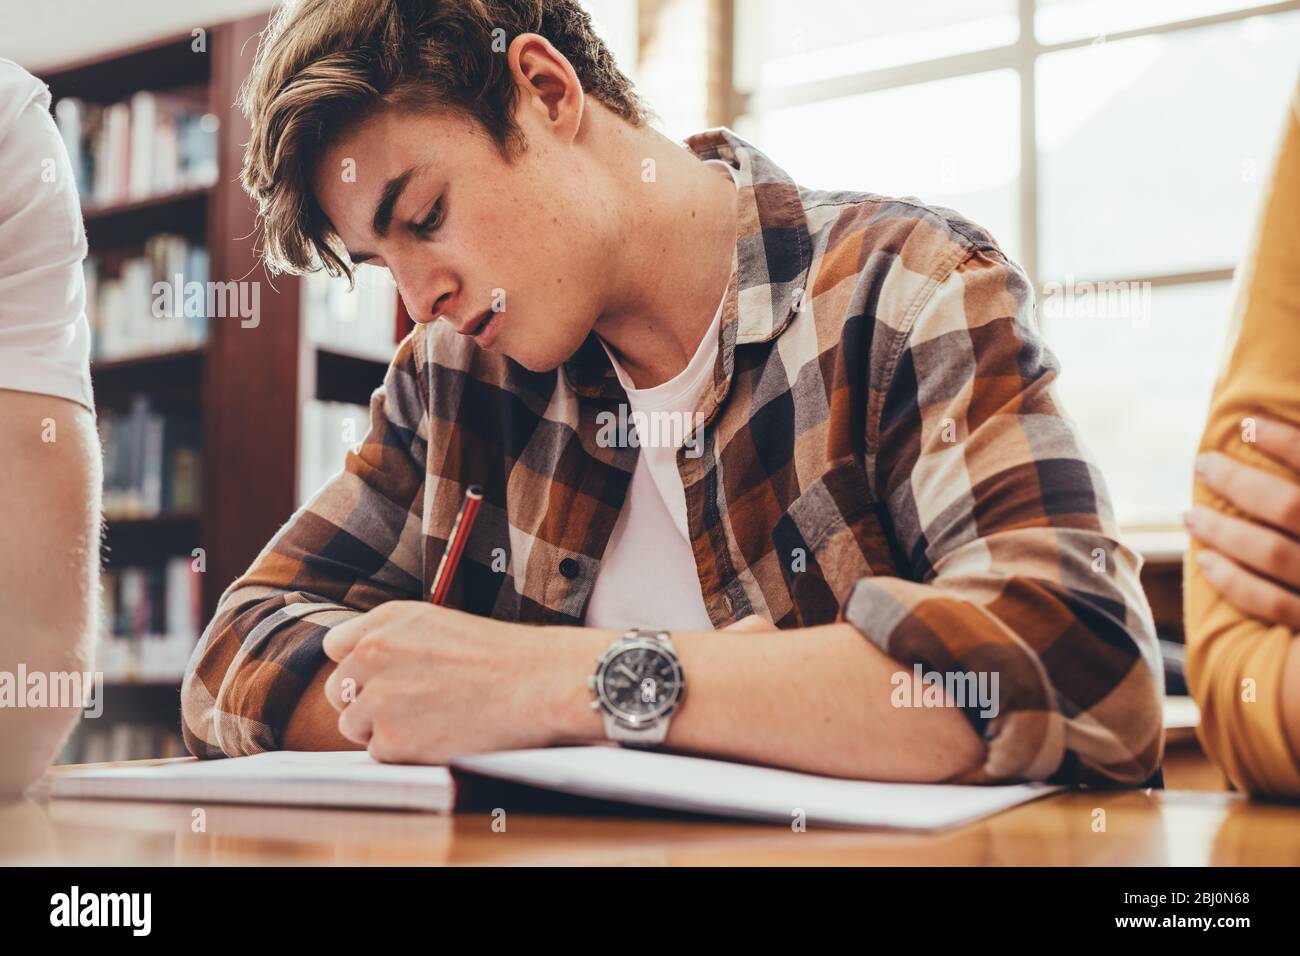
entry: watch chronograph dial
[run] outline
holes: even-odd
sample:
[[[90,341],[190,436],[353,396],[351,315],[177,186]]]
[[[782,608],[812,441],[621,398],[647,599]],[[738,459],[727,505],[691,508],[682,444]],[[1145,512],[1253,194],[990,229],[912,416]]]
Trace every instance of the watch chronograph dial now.
[[[623,716],[630,719],[647,719],[662,713],[674,702],[679,690],[679,671],[669,654],[650,647],[633,647],[614,656],[603,669],[602,684],[605,696],[613,707]]]

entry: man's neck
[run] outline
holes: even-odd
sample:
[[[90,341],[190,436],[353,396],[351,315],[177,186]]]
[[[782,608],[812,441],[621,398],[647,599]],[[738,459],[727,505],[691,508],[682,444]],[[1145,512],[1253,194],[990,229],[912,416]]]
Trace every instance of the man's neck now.
[[[669,380],[685,369],[711,323],[729,282],[736,235],[737,191],[727,171],[702,162],[692,153],[653,130],[623,127],[629,135],[617,144],[621,165],[637,171],[623,192],[623,243],[610,286],[615,299],[595,323],[595,331],[605,341],[637,388],[649,388]],[[654,181],[641,181],[641,170],[653,169]]]

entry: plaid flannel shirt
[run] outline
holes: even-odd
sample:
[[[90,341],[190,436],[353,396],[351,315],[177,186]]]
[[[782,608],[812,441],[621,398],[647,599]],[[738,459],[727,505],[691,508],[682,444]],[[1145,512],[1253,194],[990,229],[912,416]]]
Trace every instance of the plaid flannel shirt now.
[[[1058,364],[1037,335],[1031,285],[986,232],[948,210],[870,194],[802,189],[760,151],[723,127],[690,136],[684,143],[699,159],[723,159],[739,172],[738,228],[711,389],[702,400],[702,454],[678,457],[700,589],[715,628],[757,612],[785,629],[847,621],[906,670],[998,674],[997,714],[984,717],[972,702],[965,712],[986,743],[986,761],[962,781],[1143,782],[1158,766],[1162,749],[1162,672],[1151,615],[1138,581],[1141,558],[1121,542],[1103,480],[1054,394]],[[486,496],[448,603],[481,616],[537,624],[580,624],[639,451],[596,440],[601,424],[626,398],[595,335],[560,369],[536,374],[435,322],[418,328],[402,342],[370,406],[370,430],[341,472],[295,514],[226,593],[192,656],[182,690],[183,732],[190,751],[205,758],[275,749],[304,687],[326,661],[321,642],[330,627],[388,600],[425,598],[467,483],[482,484]]]

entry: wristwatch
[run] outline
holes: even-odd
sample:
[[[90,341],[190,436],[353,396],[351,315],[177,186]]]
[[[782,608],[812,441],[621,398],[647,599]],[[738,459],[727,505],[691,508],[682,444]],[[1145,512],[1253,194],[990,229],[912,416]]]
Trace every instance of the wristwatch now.
[[[586,680],[594,698],[590,707],[603,711],[606,737],[625,746],[662,744],[666,737],[672,714],[681,706],[685,693],[684,674],[669,633],[662,630],[632,628],[615,641],[597,661],[596,673]]]

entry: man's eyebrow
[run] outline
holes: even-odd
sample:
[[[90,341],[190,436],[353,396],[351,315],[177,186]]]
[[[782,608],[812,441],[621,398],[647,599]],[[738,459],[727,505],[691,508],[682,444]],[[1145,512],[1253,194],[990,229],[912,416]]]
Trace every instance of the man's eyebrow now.
[[[372,222],[372,227],[375,234],[381,237],[385,236],[392,220],[395,205],[407,185],[417,170],[417,167],[410,167],[403,173],[391,179],[385,184],[375,210]]]
[[[397,176],[387,181],[375,209],[372,221],[372,229],[379,237],[384,237],[391,223],[396,203],[410,180],[422,167],[413,166]],[[359,252],[355,254],[348,250],[349,258],[356,265],[374,258],[373,254]]]

